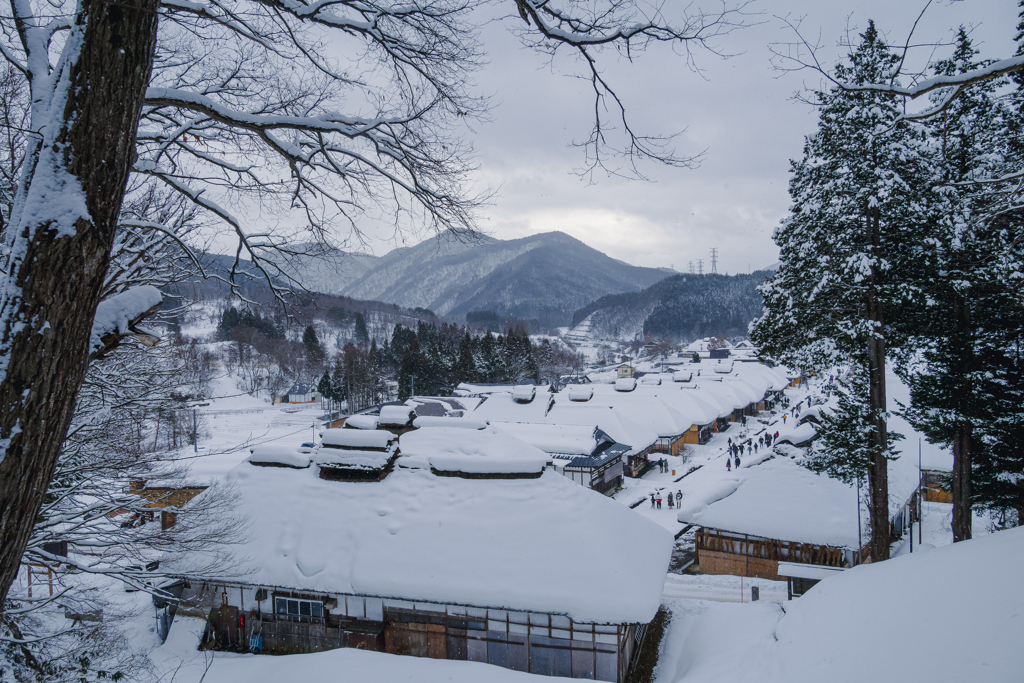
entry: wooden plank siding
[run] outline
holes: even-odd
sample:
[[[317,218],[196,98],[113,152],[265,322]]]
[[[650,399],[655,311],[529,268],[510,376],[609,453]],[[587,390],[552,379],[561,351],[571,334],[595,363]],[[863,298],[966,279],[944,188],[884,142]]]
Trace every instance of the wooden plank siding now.
[[[697,560],[702,574],[720,574],[743,575],[774,580],[778,580],[778,561],[783,561],[839,567],[843,567],[844,549],[789,541],[755,537],[737,534],[727,534],[714,529],[700,529],[695,536]]]

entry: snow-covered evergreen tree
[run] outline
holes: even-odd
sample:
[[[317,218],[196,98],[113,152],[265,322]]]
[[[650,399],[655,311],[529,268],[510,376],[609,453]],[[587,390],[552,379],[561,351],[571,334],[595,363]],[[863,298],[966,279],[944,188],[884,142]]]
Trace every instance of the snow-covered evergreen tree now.
[[[921,199],[924,175],[920,152],[922,134],[899,120],[902,112],[898,99],[884,93],[836,88],[818,94],[820,108],[818,132],[806,139],[803,159],[793,162],[790,192],[793,202],[790,215],[774,233],[782,257],[779,272],[760,289],[765,298],[765,314],[751,325],[751,338],[769,355],[802,368],[822,368],[842,362],[858,365],[867,376],[864,394],[849,396],[863,402],[861,431],[870,435],[871,463],[867,472],[870,492],[871,554],[875,561],[888,558],[889,542],[887,461],[890,457],[884,368],[893,341],[887,313],[910,295],[901,275],[919,257],[924,208]],[[882,83],[895,80],[899,63],[872,21],[846,62],[835,66],[836,80],[851,84]]]
[[[897,318],[913,341],[906,348],[899,368],[911,389],[912,403],[906,417],[933,442],[951,446],[954,456],[952,483],[953,508],[952,525],[955,542],[971,538],[971,460],[978,455],[979,439],[986,423],[995,418],[996,394],[1005,378],[999,369],[1004,325],[996,319],[1007,314],[1011,296],[1000,271],[1007,253],[1005,235],[990,215],[999,198],[977,180],[1001,176],[1007,156],[1005,111],[995,94],[1000,81],[988,81],[968,88],[942,112],[926,122],[929,135],[928,166],[933,176],[926,197],[929,207],[928,237],[913,282],[920,295]],[[933,65],[935,76],[955,76],[983,67],[965,29],[958,30],[954,55]],[[943,92],[933,98],[941,101]]]

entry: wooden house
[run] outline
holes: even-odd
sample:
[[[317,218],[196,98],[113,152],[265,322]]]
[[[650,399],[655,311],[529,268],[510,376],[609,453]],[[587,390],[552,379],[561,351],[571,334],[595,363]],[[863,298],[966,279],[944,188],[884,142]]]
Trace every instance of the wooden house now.
[[[292,385],[283,399],[283,402],[290,403],[312,403],[320,400],[320,395],[313,384],[309,383],[297,383]]]
[[[617,379],[624,379],[633,378],[635,373],[635,368],[631,364],[623,363],[616,368],[617,374]]]
[[[136,480],[129,483],[129,492],[148,500],[142,507],[149,510],[160,511],[161,528],[165,530],[175,526],[177,519],[177,511],[207,488],[206,486],[191,485],[183,486],[147,486],[145,480]]]
[[[239,514],[251,519],[250,535],[235,553],[246,560],[223,575],[191,575],[181,600],[209,617],[203,647],[228,650],[247,649],[268,653],[291,653],[353,647],[401,655],[482,662],[531,673],[624,682],[659,605],[672,545],[671,533],[617,503],[599,496],[546,467],[547,454],[496,430],[448,428],[423,428],[401,436],[395,468],[380,481],[353,482],[322,479],[316,462],[305,468],[268,468],[245,462],[226,476],[235,489]],[[538,477],[523,480],[516,475],[540,467]]]
[[[683,488],[684,507],[678,513],[678,521],[699,527],[695,537],[696,561],[702,574],[731,574],[778,580],[780,561],[829,567],[850,567],[861,563],[865,538],[859,538],[856,488],[836,479],[814,473],[787,457],[766,453],[744,459],[744,467],[735,470],[727,484],[713,487],[713,499],[709,502]],[[697,472],[682,482],[699,488],[701,473]]]

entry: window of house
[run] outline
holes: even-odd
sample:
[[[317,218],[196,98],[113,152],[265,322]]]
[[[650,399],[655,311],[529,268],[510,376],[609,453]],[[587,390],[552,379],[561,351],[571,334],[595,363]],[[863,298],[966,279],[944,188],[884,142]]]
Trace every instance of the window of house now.
[[[283,620],[304,623],[323,623],[323,603],[319,601],[296,599],[281,597],[275,597],[275,611],[278,619]]]

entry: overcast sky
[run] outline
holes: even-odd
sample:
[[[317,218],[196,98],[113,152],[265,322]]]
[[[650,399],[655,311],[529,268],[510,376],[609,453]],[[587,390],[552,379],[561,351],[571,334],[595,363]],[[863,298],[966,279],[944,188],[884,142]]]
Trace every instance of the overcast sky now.
[[[493,204],[485,209],[483,229],[496,237],[508,239],[560,229],[609,255],[634,264],[688,270],[689,262],[703,259],[705,272],[709,271],[711,247],[719,249],[719,272],[733,273],[770,265],[778,259],[771,233],[788,208],[788,160],[800,156],[804,136],[815,131],[815,111],[791,98],[802,86],[819,84],[812,72],[783,74],[771,68],[769,45],[796,39],[777,17],[802,18],[802,32],[813,38],[820,36],[829,65],[846,53],[838,44],[848,28],[861,32],[871,17],[892,43],[902,43],[926,0],[860,0],[853,2],[794,0],[756,0],[750,8],[762,14],[749,20],[763,22],[718,40],[720,49],[738,55],[724,60],[712,54],[696,54],[700,75],[687,68],[685,60],[664,49],[647,53],[631,64],[618,63],[610,52],[603,66],[629,103],[631,116],[644,133],[668,133],[686,129],[677,148],[686,153],[707,152],[697,170],[644,167],[652,183],[595,176],[595,184],[587,184],[571,172],[582,163],[581,151],[568,144],[589,134],[589,97],[585,83],[551,71],[545,59],[523,49],[499,22],[485,28],[484,37],[491,62],[479,76],[480,90],[495,96],[490,122],[477,125],[473,138],[480,166],[478,181],[501,190]],[[1013,53],[1017,6],[1015,0],[934,1],[915,35],[919,42],[947,41],[956,25],[969,25],[984,57],[1007,57]],[[685,0],[665,0],[665,15],[683,10]],[[396,244],[377,240],[372,249],[380,256]],[[929,51],[921,50],[916,59],[927,62]],[[410,236],[411,244],[423,236]]]

